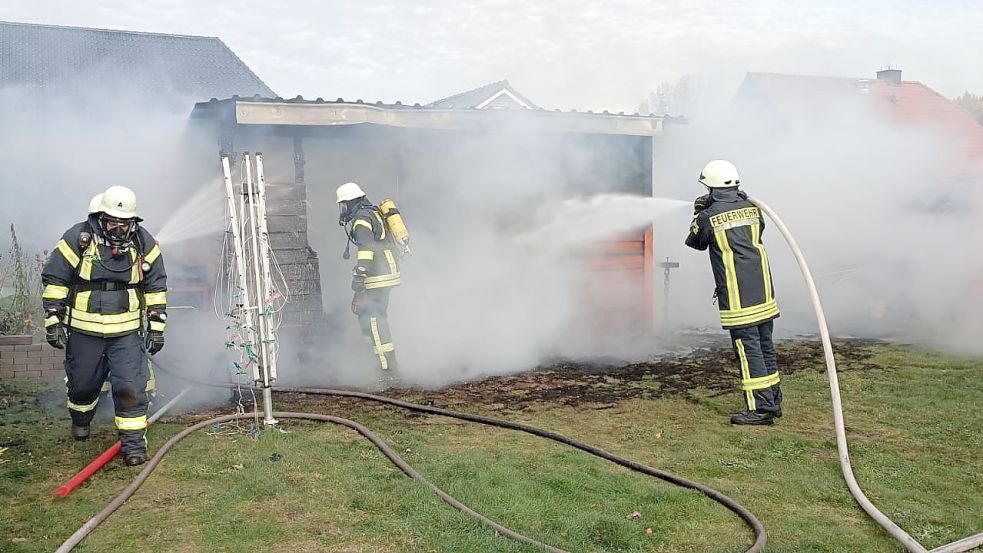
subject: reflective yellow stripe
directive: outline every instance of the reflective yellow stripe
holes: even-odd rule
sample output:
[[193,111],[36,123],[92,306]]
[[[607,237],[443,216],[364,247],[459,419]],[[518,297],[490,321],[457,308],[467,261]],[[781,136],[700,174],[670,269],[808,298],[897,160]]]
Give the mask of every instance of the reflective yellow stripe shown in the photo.
[[79,256],[75,253],[64,239],[62,239],[56,244],[55,248],[73,268],[77,268],[79,261]]
[[83,253],[82,260],[82,264],[79,273],[80,278],[87,280],[91,280],[91,275],[93,266],[92,259],[98,254],[96,242],[92,242]]
[[734,262],[734,253],[727,238],[726,231],[722,230],[715,233],[715,238],[722,254],[722,260],[725,270],[726,283],[728,295],[728,308],[732,310],[741,308],[740,292],[738,286],[737,274]]
[[378,353],[391,352],[395,350],[393,343],[387,343],[376,347],[375,349]]
[[152,265],[157,259],[161,255],[161,251],[158,244],[155,244],[151,249],[146,255],[144,259],[147,263]]
[[115,417],[115,421],[116,427],[120,430],[127,431],[144,430],[147,426],[147,419],[146,415],[136,417]]
[[777,308],[777,302],[773,299],[764,303],[740,309],[731,309],[719,311],[722,319],[731,319],[742,318],[755,315],[765,311],[771,310]]
[[[750,379],[749,367],[743,343],[741,339],[736,339],[735,343],[739,358],[742,380]],[[748,410],[752,411],[756,410],[756,405],[753,393],[752,391],[745,389],[745,393]]]
[[130,249],[131,265],[131,277],[129,281],[130,284],[135,284],[140,282],[141,272],[140,264],[137,258],[137,253],[135,249],[131,247]]
[[742,388],[746,391],[768,388],[780,383],[780,375],[776,371],[776,373],[762,377],[742,379]]
[[394,276],[376,277],[370,277],[372,278],[381,280],[373,280],[370,282],[369,278],[365,278],[365,289],[374,289],[397,286],[401,284],[401,279],[398,274]]
[[69,292],[69,288],[65,286],[61,286],[52,284],[47,284],[43,293],[42,298],[47,299],[63,299],[67,298]]
[[370,326],[376,352],[379,357],[381,369],[388,369],[388,361],[384,353],[380,348],[383,346],[378,329],[377,318],[372,316],[370,319]]
[[165,329],[166,323],[158,321],[149,320],[149,326],[150,330],[161,331],[162,333]]
[[159,292],[150,292],[145,294],[145,299],[146,305],[150,306],[155,305],[163,305],[167,303],[166,296],[166,291],[161,291]]
[[391,249],[385,249],[384,253],[387,262],[389,266],[390,274],[393,275],[397,275],[399,274],[394,255]]
[[119,323],[97,323],[77,320],[73,318],[70,326],[75,329],[108,335],[121,334],[137,330],[141,327],[141,322],[139,318],[131,322]]
[[359,249],[357,253],[357,260],[364,261],[370,261],[374,260],[375,252],[371,250]]
[[47,317],[44,322],[46,328],[52,326],[61,322],[61,321],[58,316],[53,315],[48,317]]
[[366,227],[371,233],[372,227],[370,222],[362,219],[358,219],[353,222],[352,228],[353,233],[356,227],[362,226]]
[[88,412],[96,408],[99,400],[97,396],[96,400],[89,404],[82,405],[74,403],[70,400],[67,401],[67,407],[74,411],[83,413]]
[[128,298],[128,310],[132,312],[140,309],[140,304],[138,295],[136,290],[132,288],[127,288]]
[[76,294],[74,305],[74,309],[73,313],[79,311],[87,311],[89,307],[90,299],[92,292],[90,291],[84,291]]
[[779,314],[779,309],[774,299],[769,302],[748,308],[737,310],[726,310],[720,312],[721,323],[724,328],[757,323],[777,317]]
[[381,230],[381,235],[378,240],[385,240],[387,235],[386,234],[387,228],[378,212],[373,211],[373,214],[378,222],[379,226]]
[[128,322],[132,320],[139,320],[141,315],[139,310],[126,312],[117,314],[107,314],[93,313],[76,310],[72,312],[72,319],[90,322],[105,323],[117,323]]
[[765,302],[773,300],[772,292],[771,279],[767,254],[760,240],[760,234],[761,230],[759,222],[751,225],[752,233],[752,243],[759,252],[761,260],[761,265],[763,274]]

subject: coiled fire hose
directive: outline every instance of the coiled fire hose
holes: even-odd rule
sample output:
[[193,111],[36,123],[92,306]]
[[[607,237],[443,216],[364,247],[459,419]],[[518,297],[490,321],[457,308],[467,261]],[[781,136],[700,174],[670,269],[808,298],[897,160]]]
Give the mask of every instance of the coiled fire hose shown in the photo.
[[[336,396],[363,399],[415,411],[443,416],[503,428],[521,431],[565,444],[638,472],[655,477],[676,485],[698,491],[737,514],[750,527],[756,539],[746,553],[758,553],[763,550],[767,537],[764,527],[750,511],[724,494],[698,483],[682,478],[671,473],[643,465],[559,434],[527,425],[478,415],[456,412],[435,407],[416,404],[376,395],[353,391],[311,388],[277,388],[277,392]],[[454,508],[479,520],[482,524],[511,539],[534,546],[553,553],[569,553],[564,550],[539,542],[504,527],[477,513],[435,486],[414,470],[387,445],[367,428],[353,421],[328,415],[290,412],[276,412],[276,418],[298,418],[331,422],[352,428],[367,438],[388,458],[410,477],[421,482]],[[193,432],[217,423],[235,419],[239,415],[227,415],[200,422],[182,431],[167,441],[149,461],[144,469],[125,490],[99,513],[88,521],[63,543],[56,553],[68,553],[136,492],[174,445]],[[153,364],[163,372],[195,384],[223,388],[235,388],[235,384],[222,384],[203,381],[176,374],[155,360]]]
[[[777,226],[793,253],[806,283],[818,323],[826,363],[832,401],[835,432],[841,470],[850,492],[864,511],[911,553],[929,553],[929,551],[874,506],[861,489],[854,476],[849,456],[843,417],[838,380],[829,332],[824,313],[813,278],[804,257],[795,240],[782,220],[771,208],[756,198],[749,196],[747,199],[763,211]],[[970,550],[983,544],[983,532],[931,550],[931,553],[958,553]]]

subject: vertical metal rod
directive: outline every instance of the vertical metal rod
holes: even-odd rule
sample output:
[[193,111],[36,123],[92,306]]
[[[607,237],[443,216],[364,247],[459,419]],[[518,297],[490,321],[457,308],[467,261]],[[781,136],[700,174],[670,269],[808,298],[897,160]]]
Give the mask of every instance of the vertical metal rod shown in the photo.
[[[241,222],[235,204],[235,193],[231,179],[230,158],[224,154],[221,159],[226,193],[227,210],[230,221],[230,225],[233,236],[233,245],[236,264],[236,273],[235,278],[237,291],[233,294],[235,303],[230,308],[240,310],[242,319],[242,330],[245,335],[241,337],[247,343],[255,342],[254,329],[251,319],[252,314],[246,269],[245,265],[244,248],[241,231]],[[254,367],[253,376],[258,378],[258,369]],[[240,206],[242,199],[240,194]]]
[[271,383],[277,379],[277,352],[278,346],[272,323],[267,309],[273,301],[273,284],[270,263],[269,231],[267,226],[265,173],[262,153],[255,153],[257,196],[257,219],[259,234],[260,253],[259,258],[262,277],[262,293],[260,303],[262,307],[260,314],[266,321],[263,343],[266,354],[266,369]]
[[260,273],[260,251],[258,243],[257,228],[258,221],[255,189],[252,168],[252,160],[248,152],[244,157],[246,191],[249,214],[249,225],[253,274],[257,299],[258,297],[256,319],[259,331],[259,340],[255,343],[258,348],[257,356],[259,360],[261,370],[260,374],[263,388],[264,408],[264,424],[271,425],[278,423],[273,416],[272,397],[270,389],[269,358],[265,342],[267,334],[266,329],[266,320],[264,314],[264,301],[263,280]]

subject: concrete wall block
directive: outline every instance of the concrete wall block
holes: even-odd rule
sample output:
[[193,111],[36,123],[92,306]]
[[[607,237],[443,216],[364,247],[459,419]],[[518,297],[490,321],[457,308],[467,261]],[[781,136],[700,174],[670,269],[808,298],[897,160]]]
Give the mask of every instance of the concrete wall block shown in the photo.
[[16,370],[14,374],[15,374],[15,378],[22,379],[40,379],[41,375],[41,370]]
[[29,335],[0,335],[0,348],[17,345],[30,345],[34,339]]
[[15,372],[12,368],[4,367],[0,367],[0,380],[7,380],[15,378]]
[[27,352],[41,351],[42,347],[40,344],[31,344],[27,345],[15,345],[15,351],[29,351]]
[[3,352],[2,356],[7,358],[18,359],[26,359],[28,356],[28,352],[24,351],[11,351],[9,352]]
[[51,364],[29,364],[26,369],[32,371],[36,370],[38,371],[51,370]]

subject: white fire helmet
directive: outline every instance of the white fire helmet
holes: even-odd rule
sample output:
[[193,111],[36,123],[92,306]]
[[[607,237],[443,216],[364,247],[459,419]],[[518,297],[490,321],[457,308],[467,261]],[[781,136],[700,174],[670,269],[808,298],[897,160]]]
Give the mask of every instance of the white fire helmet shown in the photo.
[[98,210],[112,217],[120,219],[133,219],[141,221],[137,211],[137,199],[135,193],[129,188],[122,186],[110,186],[102,195],[102,200]]
[[338,187],[336,192],[337,198],[337,203],[341,203],[347,201],[363,197],[366,195],[359,185],[353,182],[348,182]]
[[702,171],[698,180],[702,184],[710,188],[726,188],[735,187],[740,185],[740,177],[736,168],[731,162],[724,160],[713,160],[706,164]]
[[93,214],[99,212],[101,208],[103,193],[100,193],[94,196],[93,196],[89,203],[88,210],[88,214]]

